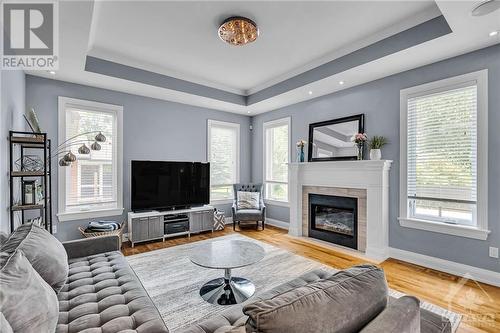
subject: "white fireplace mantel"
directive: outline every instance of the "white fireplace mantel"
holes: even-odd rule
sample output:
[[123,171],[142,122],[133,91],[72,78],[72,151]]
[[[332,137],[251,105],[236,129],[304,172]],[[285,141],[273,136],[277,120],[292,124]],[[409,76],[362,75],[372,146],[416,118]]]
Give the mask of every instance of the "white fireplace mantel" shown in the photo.
[[371,259],[378,261],[384,260],[388,257],[389,217],[389,170],[393,161],[387,160],[367,160],[365,161],[340,161],[293,163],[289,163],[290,211],[290,218],[289,235],[302,237],[302,226],[309,221],[303,221],[302,209],[303,191],[303,186],[313,186],[358,189],[366,189],[366,249],[364,255]]

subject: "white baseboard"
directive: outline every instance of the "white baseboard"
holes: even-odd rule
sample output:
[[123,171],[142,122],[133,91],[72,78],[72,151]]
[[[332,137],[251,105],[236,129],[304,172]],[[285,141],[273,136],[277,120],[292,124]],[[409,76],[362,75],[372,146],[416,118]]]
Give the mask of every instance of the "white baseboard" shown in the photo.
[[412,263],[418,265],[441,271],[469,279],[500,287],[500,273],[450,261],[424,255],[395,248],[389,248],[389,253],[390,257],[396,259]]
[[266,216],[266,224],[272,225],[272,226],[283,229],[288,230],[289,226],[289,223],[283,221],[270,218],[267,218]]

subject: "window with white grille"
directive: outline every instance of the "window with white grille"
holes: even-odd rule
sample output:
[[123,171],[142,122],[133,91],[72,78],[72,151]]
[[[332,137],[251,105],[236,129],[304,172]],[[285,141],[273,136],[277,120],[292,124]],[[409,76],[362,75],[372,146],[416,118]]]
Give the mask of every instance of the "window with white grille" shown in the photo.
[[401,94],[402,114],[401,142],[402,172],[402,190],[401,206],[404,219],[445,224],[470,228],[484,228],[487,222],[485,205],[487,204],[487,122],[487,99],[484,99],[487,82],[487,73],[482,71],[403,90]]
[[212,120],[208,120],[208,160],[210,163],[210,186],[211,184],[210,199],[212,202],[224,200],[233,200],[233,184],[239,183],[240,153],[240,125],[235,123],[224,122]]
[[288,191],[288,164],[290,161],[290,118],[284,118],[264,123],[264,167],[265,199],[280,202],[288,202],[289,198]]
[[[122,107],[88,101],[59,97],[59,141],[62,145],[62,152],[70,151],[78,158],[68,166],[59,166],[59,220],[118,215],[122,214],[122,160],[121,143]],[[99,131],[107,138],[104,142],[98,142],[100,149],[91,149],[89,154],[78,154],[78,148],[84,144],[90,148]]]

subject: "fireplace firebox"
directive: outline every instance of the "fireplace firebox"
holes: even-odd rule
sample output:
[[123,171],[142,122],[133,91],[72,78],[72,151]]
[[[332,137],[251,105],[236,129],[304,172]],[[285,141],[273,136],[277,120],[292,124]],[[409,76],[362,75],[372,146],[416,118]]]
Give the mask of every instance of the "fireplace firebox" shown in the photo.
[[308,225],[309,237],[311,237],[326,241],[350,248],[357,249],[358,222],[357,219],[357,198],[315,194],[309,194],[309,221]]

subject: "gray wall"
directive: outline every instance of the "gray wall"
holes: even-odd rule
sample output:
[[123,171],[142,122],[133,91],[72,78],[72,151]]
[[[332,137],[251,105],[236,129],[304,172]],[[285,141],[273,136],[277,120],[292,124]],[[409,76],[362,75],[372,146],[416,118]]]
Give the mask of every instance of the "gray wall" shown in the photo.
[[[57,117],[58,111],[57,100],[58,96],[62,96],[120,105],[124,106],[123,123],[124,142],[123,147],[123,156],[124,206],[127,212],[130,207],[130,161],[134,159],[197,161],[206,161],[207,129],[207,119],[233,122],[241,124],[241,162],[240,179],[244,182],[250,181],[251,174],[250,169],[250,117],[239,115],[144,97],[119,92],[36,77],[28,75],[26,79],[26,106],[35,108],[43,130],[49,133],[49,137],[57,143],[58,123]],[[80,237],[77,229],[77,225],[85,225],[87,221],[70,221],[58,223],[57,236],[61,241]],[[53,211],[57,214],[57,177],[53,177],[54,190]],[[230,216],[230,205],[218,206],[226,211],[226,216]],[[58,220],[54,215],[54,221]]]
[[[9,130],[25,130],[23,116],[25,109],[25,75],[23,71],[15,70],[4,70],[0,72],[0,98],[1,102],[0,117],[0,231],[9,232],[9,185],[8,181],[9,163],[9,147],[8,140]],[[14,197],[19,195],[17,190]]]
[[[263,122],[284,117],[291,116],[292,128],[291,138],[292,160],[296,160],[294,144],[299,139],[308,139],[308,124],[314,122],[362,113],[365,114],[366,130],[369,135],[385,135],[389,140],[390,144],[383,148],[383,158],[394,160],[390,176],[390,246],[401,249],[496,271],[500,271],[500,262],[488,256],[488,246],[500,247],[500,138],[497,134],[500,123],[500,44],[488,48],[409,71],[311,100],[279,109],[275,111],[256,116],[252,120],[253,124],[252,181],[262,181],[262,135]],[[397,221],[399,197],[399,120],[400,116],[399,97],[401,89],[474,71],[485,69],[489,69],[489,227],[492,232],[487,241],[483,241],[401,227]],[[287,208],[269,206],[268,217],[289,222],[289,212]]]

